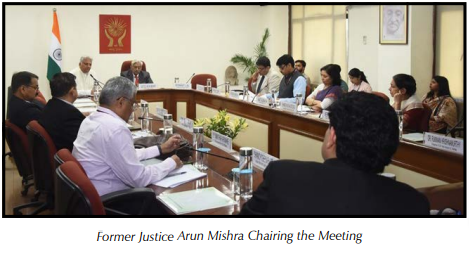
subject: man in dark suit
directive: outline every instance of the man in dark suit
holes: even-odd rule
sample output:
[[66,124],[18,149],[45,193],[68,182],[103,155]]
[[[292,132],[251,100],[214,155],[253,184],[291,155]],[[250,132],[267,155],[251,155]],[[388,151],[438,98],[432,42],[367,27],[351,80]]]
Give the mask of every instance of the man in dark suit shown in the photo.
[[50,85],[52,97],[44,108],[43,112],[38,121],[50,135],[58,151],[59,149],[66,148],[72,151],[74,142],[77,136],[81,124],[85,117],[73,104],[78,96],[77,86],[74,75],[67,72],[55,74],[50,82]]
[[39,91],[38,76],[29,72],[23,71],[14,74],[12,78],[12,84],[11,84],[13,95],[8,103],[8,107],[7,118],[9,118],[10,122],[22,129],[26,132],[26,126],[30,121],[38,119],[41,113],[42,109],[37,105],[33,102]]
[[247,214],[294,215],[298,214],[309,215],[429,215],[429,204],[427,199],[412,187],[389,178],[379,175],[389,163],[399,144],[398,122],[395,112],[389,104],[381,98],[372,94],[361,92],[353,92],[346,95],[331,106],[329,115],[330,125],[325,134],[321,152],[324,159],[324,163],[281,160],[270,163],[264,172],[264,180],[254,193],[252,198],[242,207],[241,214]]
[[138,86],[138,84],[143,83],[153,83],[153,82],[150,76],[150,73],[142,70],[142,61],[137,60],[133,60],[131,63],[131,68],[128,70],[121,73],[121,76],[127,78],[132,81]]

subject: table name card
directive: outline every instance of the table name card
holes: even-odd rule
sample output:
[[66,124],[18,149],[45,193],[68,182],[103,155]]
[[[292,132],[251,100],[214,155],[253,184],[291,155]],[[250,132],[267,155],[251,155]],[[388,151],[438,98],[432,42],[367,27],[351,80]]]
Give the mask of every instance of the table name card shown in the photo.
[[281,102],[280,103],[280,108],[283,110],[288,111],[293,113],[297,113],[296,112],[297,107],[295,103]]
[[222,148],[229,152],[233,151],[232,150],[232,140],[231,138],[214,131],[212,131],[211,134],[211,138],[213,142]]
[[163,118],[164,115],[169,113],[168,112],[166,109],[162,108],[156,108],[156,115],[161,118]]
[[180,123],[182,127],[187,128],[191,133],[193,132],[194,122],[192,119],[187,118],[183,117],[179,117],[179,123]]
[[212,94],[219,95],[223,95],[221,91],[220,90],[216,88],[212,88]]
[[231,98],[235,99],[239,99],[239,93],[235,91],[230,91],[229,96]]
[[464,144],[462,139],[457,139],[437,134],[425,132],[424,135],[424,145],[432,147],[438,149],[456,153],[463,155],[463,150]]
[[191,84],[187,83],[175,83],[174,86],[177,89],[191,89]]
[[257,104],[263,105],[265,106],[269,106],[269,99],[268,99],[264,97],[258,96],[260,97],[256,97],[255,102]]
[[141,83],[140,85],[139,83],[138,90],[156,89],[157,87],[158,86],[154,83]]
[[196,86],[196,90],[204,92],[205,90],[205,86],[198,84]]
[[253,162],[254,166],[263,170],[265,170],[265,169],[271,161],[274,161],[279,159],[259,150],[254,148],[253,151]]

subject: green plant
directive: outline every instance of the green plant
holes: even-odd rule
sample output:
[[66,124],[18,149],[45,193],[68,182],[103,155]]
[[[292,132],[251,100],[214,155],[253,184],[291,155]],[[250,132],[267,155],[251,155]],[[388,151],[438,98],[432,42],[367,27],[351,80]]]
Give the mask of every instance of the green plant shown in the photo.
[[203,134],[211,139],[211,131],[215,131],[221,134],[229,137],[235,139],[239,133],[248,127],[248,124],[246,123],[246,119],[240,118],[233,120],[235,121],[230,121],[230,117],[225,110],[220,110],[217,115],[211,118],[202,118],[198,119],[194,122],[194,126],[203,126],[205,129]]
[[264,34],[260,43],[258,43],[254,49],[255,55],[252,57],[245,56],[240,54],[235,54],[231,59],[232,64],[237,64],[244,68],[243,71],[244,72],[248,71],[249,76],[246,79],[247,82],[251,76],[256,72],[257,68],[255,64],[255,63],[259,58],[263,56],[267,56],[266,47],[266,42],[269,37],[270,37],[270,33],[268,28],[266,28]]

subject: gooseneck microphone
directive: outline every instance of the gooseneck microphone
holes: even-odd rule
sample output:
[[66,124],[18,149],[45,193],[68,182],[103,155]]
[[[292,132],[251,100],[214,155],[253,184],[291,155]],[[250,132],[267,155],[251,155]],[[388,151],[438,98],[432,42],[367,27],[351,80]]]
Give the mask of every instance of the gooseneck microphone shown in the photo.
[[195,73],[193,73],[189,79],[188,79],[186,83],[190,83],[189,82],[195,75]]
[[238,163],[239,161],[228,157],[222,156],[207,152],[200,151],[191,147],[188,147],[189,150],[190,148],[190,150],[206,154],[217,157],[232,161]]
[[138,117],[138,119],[145,120],[160,121],[164,121],[161,119],[147,117]]
[[92,78],[98,85],[99,86],[102,88],[104,87],[99,84],[102,84],[104,85],[104,83],[103,83],[98,80],[91,74],[90,75]]
[[269,87],[267,86],[266,86],[263,88],[256,94],[251,102],[252,103],[253,103],[255,99],[258,95],[262,93],[262,91],[263,91],[267,88]]

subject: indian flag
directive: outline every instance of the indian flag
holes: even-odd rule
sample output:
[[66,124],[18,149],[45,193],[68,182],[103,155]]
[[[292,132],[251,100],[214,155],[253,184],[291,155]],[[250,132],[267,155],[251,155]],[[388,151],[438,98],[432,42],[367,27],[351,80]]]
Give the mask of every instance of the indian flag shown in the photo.
[[51,43],[49,52],[48,63],[47,76],[48,80],[51,80],[53,76],[57,73],[61,72],[62,53],[61,52],[61,40],[58,21],[56,10],[54,7],[53,12],[53,25],[52,30]]

